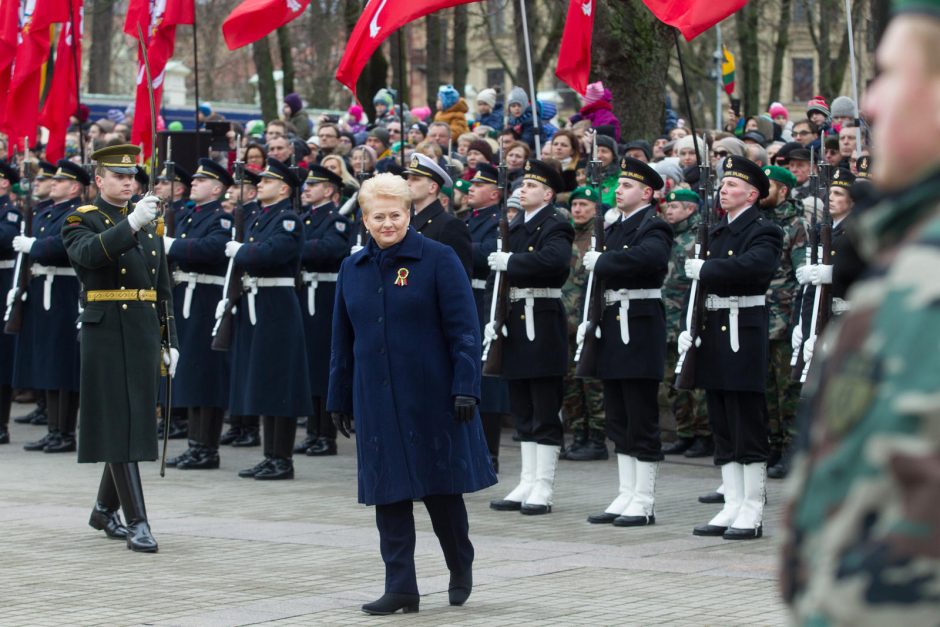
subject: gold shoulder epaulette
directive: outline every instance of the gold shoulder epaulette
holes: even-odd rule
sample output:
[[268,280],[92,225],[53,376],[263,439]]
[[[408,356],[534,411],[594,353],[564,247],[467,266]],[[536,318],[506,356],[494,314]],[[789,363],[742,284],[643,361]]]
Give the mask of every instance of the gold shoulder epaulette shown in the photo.
[[94,205],[86,205],[79,207],[75,210],[81,213],[85,213],[97,210],[97,207]]

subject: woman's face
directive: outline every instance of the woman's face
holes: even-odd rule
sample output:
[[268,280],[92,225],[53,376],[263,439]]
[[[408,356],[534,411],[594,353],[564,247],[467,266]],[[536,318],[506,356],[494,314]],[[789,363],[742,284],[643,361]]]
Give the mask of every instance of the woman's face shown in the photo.
[[467,165],[471,168],[476,168],[478,163],[486,161],[485,157],[477,150],[469,150],[466,155]]
[[359,174],[364,171],[367,172],[371,171],[372,167],[371,159],[365,151],[359,150],[353,154],[351,162],[352,164],[354,173]]
[[468,149],[470,144],[469,140],[458,140],[457,147],[457,153],[462,156],[466,157]]
[[521,147],[516,147],[509,151],[505,156],[507,168],[513,170],[521,169],[524,165],[526,159],[525,152]]
[[323,167],[335,174],[342,177],[342,170],[340,165],[336,159],[325,159],[322,163]]
[[562,135],[556,135],[551,141],[552,150],[551,154],[554,159],[563,160],[573,156],[573,148],[569,137]]
[[363,206],[364,214],[364,222],[369,233],[379,247],[385,249],[398,243],[405,237],[410,221],[410,213],[399,198],[378,196],[367,207]]
[[265,157],[263,152],[256,148],[252,148],[248,153],[246,157],[246,164],[254,167],[263,169],[265,165]]

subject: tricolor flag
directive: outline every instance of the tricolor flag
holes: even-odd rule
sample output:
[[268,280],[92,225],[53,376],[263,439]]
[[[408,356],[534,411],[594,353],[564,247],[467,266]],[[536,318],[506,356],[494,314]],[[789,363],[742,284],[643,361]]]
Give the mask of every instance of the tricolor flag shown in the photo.
[[735,59],[733,55],[724,44],[722,47],[723,51],[722,72],[722,79],[725,92],[730,96],[733,94],[735,85]]

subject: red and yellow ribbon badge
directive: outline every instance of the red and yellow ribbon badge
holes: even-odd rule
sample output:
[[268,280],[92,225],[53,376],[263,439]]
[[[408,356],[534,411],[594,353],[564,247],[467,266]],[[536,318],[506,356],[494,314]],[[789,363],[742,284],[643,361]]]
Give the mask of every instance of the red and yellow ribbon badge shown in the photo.
[[398,286],[407,286],[407,279],[409,275],[409,270],[406,268],[400,268],[397,272],[397,277],[394,284]]

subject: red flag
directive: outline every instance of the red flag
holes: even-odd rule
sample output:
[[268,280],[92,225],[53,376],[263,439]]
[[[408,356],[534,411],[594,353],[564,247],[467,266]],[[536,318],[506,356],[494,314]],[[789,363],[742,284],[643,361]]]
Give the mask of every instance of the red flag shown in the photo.
[[228,16],[223,23],[222,32],[228,48],[234,50],[258,40],[291,21],[303,13],[309,4],[311,0],[243,0]]
[[555,73],[558,78],[567,84],[579,94],[584,95],[588,83],[591,64],[591,46],[596,0],[570,0]]
[[355,85],[364,67],[373,53],[389,35],[407,23],[439,10],[480,0],[369,0],[351,34],[336,73],[336,79],[346,86],[355,94]]
[[82,0],[72,0],[74,15],[71,21],[65,23],[61,28],[56,52],[52,83],[47,94],[38,122],[49,130],[49,135],[46,148],[46,159],[54,163],[65,156],[65,142],[70,116],[77,111],[79,103],[76,81],[81,65],[81,45],[83,30],[83,11]]
[[688,42],[703,32],[742,8],[748,0],[643,0],[644,4],[663,22],[679,29]]
[[[124,26],[124,32],[137,39],[139,23],[145,41],[138,41],[138,46],[146,45],[153,85],[155,110],[159,112],[161,105],[166,63],[172,56],[175,43],[176,26],[180,24],[192,24],[194,20],[194,0],[156,0],[152,6],[152,14],[150,0],[131,0]],[[143,146],[143,159],[149,158],[152,148],[151,119],[147,77],[143,62],[143,56],[139,48],[138,53],[138,69],[136,79],[135,110],[130,140],[132,144]]]
[[[19,29],[19,0],[0,0],[0,94],[9,93],[9,87],[13,62],[18,41]],[[5,98],[0,97],[0,127],[2,129],[5,118],[7,102]]]

